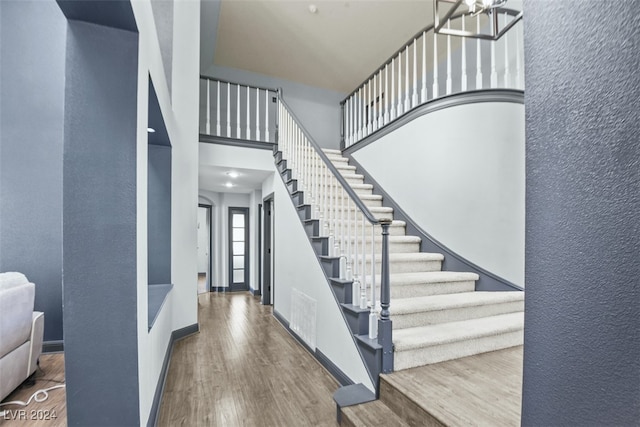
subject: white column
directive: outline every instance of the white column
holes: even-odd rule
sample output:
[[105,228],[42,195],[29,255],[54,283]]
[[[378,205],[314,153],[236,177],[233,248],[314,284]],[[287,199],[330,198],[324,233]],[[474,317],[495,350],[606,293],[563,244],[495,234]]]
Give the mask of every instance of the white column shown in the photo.
[[[461,64],[462,70],[461,77],[461,91],[463,92],[467,91],[467,69],[466,46],[466,38],[462,36],[461,41],[462,45],[461,54]],[[463,16],[461,17],[462,25],[462,31],[465,31],[465,17]]]
[[[452,71],[451,66],[452,68],[451,61],[451,36],[447,34],[447,66],[446,89],[446,93],[448,96],[452,91]],[[450,29],[450,20],[447,20],[447,29]]]
[[409,47],[408,44],[405,48],[405,105],[404,112],[410,111],[411,106],[410,92],[409,61]]
[[265,142],[269,142],[270,135],[269,134],[269,115],[268,111],[269,103],[269,89],[265,90]]
[[211,112],[210,109],[210,81],[208,78],[206,81],[206,88],[207,92],[206,101],[206,125],[205,132],[207,135],[211,135],[210,124],[211,126],[210,119]]
[[421,98],[421,102],[424,103],[427,101],[427,68],[426,70],[427,64],[426,59],[427,51],[426,47],[427,41],[427,36],[426,31],[423,32],[422,67],[422,83]]
[[221,101],[220,96],[220,81],[217,81],[217,90],[216,97],[217,95],[216,116],[216,136],[220,136],[221,134],[221,126],[220,109],[220,105]]
[[433,86],[432,90],[433,94],[433,99],[437,98],[439,94],[438,73],[438,56],[437,49],[438,51],[437,44],[437,34],[433,33]]

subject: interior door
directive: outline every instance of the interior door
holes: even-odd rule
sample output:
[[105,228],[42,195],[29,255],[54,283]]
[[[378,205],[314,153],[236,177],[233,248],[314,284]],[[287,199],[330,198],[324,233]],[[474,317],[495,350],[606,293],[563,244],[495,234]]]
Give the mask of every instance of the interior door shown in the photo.
[[249,208],[229,207],[229,225],[229,286],[231,291],[238,291],[249,290]]

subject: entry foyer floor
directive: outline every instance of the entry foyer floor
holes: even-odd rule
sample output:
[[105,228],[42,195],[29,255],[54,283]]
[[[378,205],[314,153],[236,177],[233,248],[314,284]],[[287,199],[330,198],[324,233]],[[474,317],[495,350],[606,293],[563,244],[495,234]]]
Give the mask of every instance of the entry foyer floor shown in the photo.
[[174,348],[160,411],[158,426],[336,426],[336,411],[332,396],[339,385],[303,347],[296,342],[271,314],[271,307],[261,305],[257,299],[248,293],[205,293],[198,296],[200,332],[177,342]]

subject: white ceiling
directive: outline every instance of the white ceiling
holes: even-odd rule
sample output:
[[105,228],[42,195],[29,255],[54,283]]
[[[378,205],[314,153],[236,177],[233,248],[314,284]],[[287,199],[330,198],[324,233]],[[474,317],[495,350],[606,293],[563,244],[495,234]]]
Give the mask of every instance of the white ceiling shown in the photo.
[[[255,189],[260,189],[264,180],[274,172],[270,171],[234,168],[199,164],[199,189],[214,192],[249,193]],[[232,178],[227,174],[232,171],[238,174],[237,178]],[[224,185],[228,182],[233,183],[231,188]]]
[[[203,40],[203,46],[214,49],[213,64],[246,70],[270,76],[347,93],[354,88],[416,33],[433,21],[433,0],[344,0],[221,0],[215,46],[208,40]],[[317,13],[311,13],[308,7],[313,4],[317,7]],[[203,23],[209,18],[204,15]]]

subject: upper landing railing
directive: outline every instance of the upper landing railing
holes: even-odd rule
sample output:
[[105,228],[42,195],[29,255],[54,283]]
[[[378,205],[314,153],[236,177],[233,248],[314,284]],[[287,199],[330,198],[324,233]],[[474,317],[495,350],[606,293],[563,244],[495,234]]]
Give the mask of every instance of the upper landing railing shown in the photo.
[[200,76],[200,134],[218,138],[222,140],[227,139],[272,143],[276,143],[276,127],[278,91],[274,89],[243,85],[209,77]]
[[[524,89],[524,80],[522,24],[520,19],[497,41],[466,38],[434,33],[434,24],[423,29],[397,51],[360,85],[342,101],[341,146],[347,148],[424,103],[456,93],[487,89]],[[464,31],[474,28],[479,32],[489,24],[486,13],[475,16],[457,14],[446,21],[446,28]],[[499,20],[506,26],[520,12],[503,8],[497,10]]]

